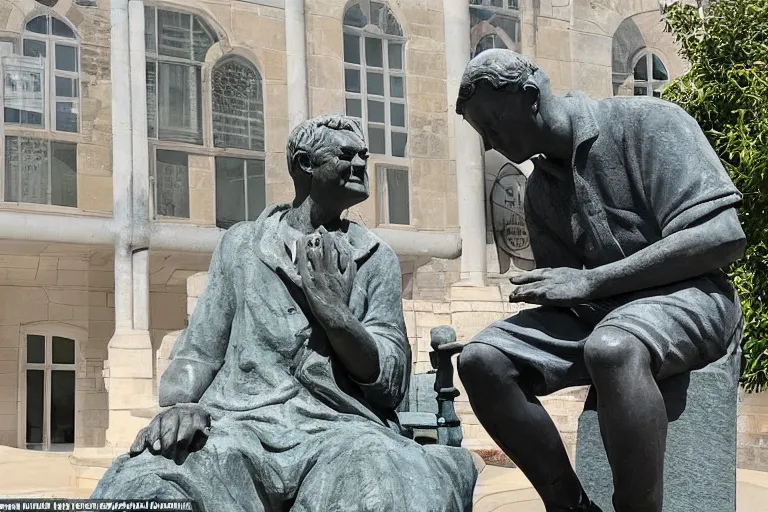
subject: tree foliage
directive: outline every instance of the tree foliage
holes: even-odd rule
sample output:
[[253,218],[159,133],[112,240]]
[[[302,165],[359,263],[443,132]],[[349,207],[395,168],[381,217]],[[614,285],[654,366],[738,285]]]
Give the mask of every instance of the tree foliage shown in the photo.
[[730,269],[730,275],[740,294],[745,317],[745,353],[747,366],[741,380],[748,391],[759,391],[768,387],[768,258],[768,0],[718,0],[702,10],[677,3],[665,9],[666,28],[674,35],[691,67],[689,72],[673,81],[662,93],[662,97],[681,106],[698,121],[744,198],[740,211],[741,222],[748,240],[748,247],[744,258]]

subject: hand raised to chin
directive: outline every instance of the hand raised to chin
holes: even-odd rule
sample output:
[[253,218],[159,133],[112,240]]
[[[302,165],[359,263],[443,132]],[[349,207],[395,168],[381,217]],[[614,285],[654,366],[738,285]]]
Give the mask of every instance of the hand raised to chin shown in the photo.
[[348,302],[351,293],[356,272],[356,265],[351,255],[337,250],[331,234],[321,227],[317,232],[303,237],[298,243],[297,250],[297,265],[306,297],[312,311],[319,321],[326,326],[333,326],[344,318],[349,313]]

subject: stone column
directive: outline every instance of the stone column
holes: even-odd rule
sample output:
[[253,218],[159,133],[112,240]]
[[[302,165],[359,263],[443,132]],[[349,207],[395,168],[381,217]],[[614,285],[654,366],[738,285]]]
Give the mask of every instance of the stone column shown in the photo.
[[147,251],[149,235],[147,143],[146,139],[144,27],[144,6],[141,0],[111,0],[111,39],[113,126],[113,189],[115,236],[115,304],[116,326],[113,336],[108,345],[108,358],[105,362],[105,380],[108,392],[109,426],[106,432],[107,445],[116,448],[128,448],[139,429],[147,425],[148,419],[132,416],[132,410],[148,407],[152,404],[153,374],[153,355],[149,329],[149,296]]
[[459,222],[462,241],[461,272],[462,284],[477,286],[485,286],[487,264],[486,247],[485,192],[483,153],[479,136],[461,116],[453,115],[460,82],[471,53],[469,32],[470,26],[469,5],[468,0],[443,0],[444,15],[448,105],[449,111],[454,118],[454,142],[458,198]]
[[289,130],[291,130],[302,121],[308,118],[308,96],[307,63],[306,27],[305,8],[305,0],[285,0],[285,24],[286,40],[288,96],[288,110]]

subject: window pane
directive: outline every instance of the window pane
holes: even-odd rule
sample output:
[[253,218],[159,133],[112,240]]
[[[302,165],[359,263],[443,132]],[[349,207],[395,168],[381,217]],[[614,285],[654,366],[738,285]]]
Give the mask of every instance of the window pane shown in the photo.
[[26,397],[27,401],[26,408],[26,437],[27,448],[35,449],[33,448],[41,449],[42,447],[28,446],[37,444],[42,446],[43,440],[43,435],[44,387],[44,374],[43,370],[34,370],[28,369],[26,372]]
[[77,104],[72,102],[56,102],[56,130],[68,132],[77,132],[78,116]]
[[344,69],[345,79],[345,90],[349,92],[357,93],[361,93],[360,75],[360,71],[352,69]]
[[18,124],[39,127],[43,127],[44,101],[44,74],[41,63],[38,70],[21,63],[17,65],[9,58],[5,58],[5,65],[4,90],[5,124]]
[[146,69],[147,93],[147,117],[148,137],[155,138],[157,137],[157,77],[156,73],[157,65],[155,62],[147,62]]
[[648,81],[647,64],[647,55],[643,55],[639,60],[636,65],[634,69],[634,79],[641,81]]
[[398,98],[404,98],[404,82],[403,77],[399,76],[390,76],[390,96]]
[[52,339],[52,364],[75,364],[75,342],[74,340],[62,337],[54,336]]
[[382,41],[381,39],[365,38],[365,58],[367,66],[383,67]]
[[67,24],[60,20],[56,18],[51,18],[52,24],[52,32],[54,36],[64,37],[68,38],[75,39],[75,35],[73,31]]
[[388,42],[388,65],[389,69],[396,70],[403,70],[403,45],[399,43]]
[[56,76],[55,78],[56,96],[59,97],[67,97],[74,98],[78,97],[78,81],[72,78]]
[[[51,204],[56,205],[72,207],[77,207],[77,144],[58,142],[51,142],[52,159],[51,162]],[[65,338],[59,338],[53,337],[54,355],[54,363],[56,363],[56,339],[62,340]]]
[[371,19],[374,24],[378,26],[381,31],[385,34],[397,36],[402,36],[402,28],[391,11],[384,3],[376,2],[371,2]]
[[519,0],[508,0],[508,8],[511,9],[519,9]]
[[365,27],[369,23],[358,2],[345,11],[343,22],[344,25],[353,27],[357,28],[361,28]]
[[343,45],[344,61],[349,63],[360,64],[360,38],[357,36],[348,34],[344,34],[343,39]]
[[162,62],[159,66],[158,85],[159,94],[158,109],[159,139],[202,144],[201,89],[200,68],[193,65],[170,64]]
[[55,44],[55,51],[56,69],[64,71],[77,72],[78,70],[77,55],[77,48],[70,46]]
[[221,228],[226,229],[237,223],[246,219],[245,202],[245,181],[244,159],[225,157],[215,157],[216,169],[216,225]]
[[156,211],[158,215],[183,218],[189,218],[189,192],[188,169],[188,155],[184,153],[157,149],[156,154],[156,194],[157,198]]
[[645,87],[636,87],[638,86],[634,87],[634,95],[637,96],[644,96],[648,95],[647,88]]
[[5,144],[5,161],[4,200],[10,202],[18,202],[19,170],[20,161],[19,146],[19,139],[16,137],[6,137]]
[[159,38],[159,54],[161,55],[188,59],[192,59],[192,39],[191,16],[185,13],[173,12],[158,9],[157,14]]
[[407,225],[410,223],[409,210],[409,194],[408,171],[400,169],[387,169],[387,180],[389,215],[389,223]]
[[266,207],[265,162],[260,160],[247,160],[247,220],[256,220]]
[[193,58],[199,62],[203,62],[208,51],[215,41],[211,34],[206,27],[204,27],[200,20],[195,15],[194,19],[193,38]]
[[41,34],[48,34],[48,17],[44,15],[43,16],[39,16],[29,21],[26,26],[27,31],[36,33]]
[[660,90],[654,90],[653,92],[653,96],[657,98],[659,98],[661,97],[661,93]]
[[21,159],[20,172],[21,190],[19,201],[29,203],[48,204],[48,199],[49,158],[48,151],[48,142],[44,140],[25,138],[20,138],[20,151]]
[[390,103],[390,121],[393,126],[405,127],[405,105],[397,103]]
[[367,72],[367,93],[375,95],[384,96],[384,76],[382,73],[372,72]]
[[368,119],[370,122],[385,123],[385,117],[384,102],[380,101],[368,100],[367,104],[368,106]]
[[51,372],[50,419],[50,432],[52,444],[73,444],[75,440],[75,372],[70,370],[54,370]]
[[386,154],[385,130],[382,128],[369,125],[368,127],[369,147],[369,152],[376,154]]
[[26,39],[23,42],[23,55],[29,57],[46,57],[46,43],[41,41]]
[[237,60],[231,59],[217,65],[212,75],[214,146],[219,147],[228,147],[263,151],[265,147],[265,133],[263,115],[263,95],[260,75],[254,68]]
[[151,7],[145,6],[145,43],[146,51],[150,53],[156,53],[156,33],[155,12],[155,8]]
[[392,132],[392,156],[399,157],[406,157],[407,133],[396,132]]
[[362,118],[362,109],[361,100],[357,99],[351,99],[347,98],[346,101],[346,115],[352,117],[358,118]]
[[655,53],[652,56],[653,67],[652,71],[653,79],[656,80],[664,81],[668,80],[668,74],[666,68],[660,59]]
[[45,363],[45,337],[38,335],[27,335],[27,352],[26,363]]
[[493,7],[502,8],[504,7],[503,2],[504,4],[504,0],[490,0],[488,4],[488,5]]

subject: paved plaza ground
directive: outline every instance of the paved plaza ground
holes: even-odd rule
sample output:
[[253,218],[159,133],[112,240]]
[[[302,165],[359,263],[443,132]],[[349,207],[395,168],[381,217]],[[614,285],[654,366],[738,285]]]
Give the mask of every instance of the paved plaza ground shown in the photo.
[[[89,491],[71,489],[70,482],[73,474],[67,454],[33,452],[0,446],[0,497],[88,497]],[[486,465],[482,469],[475,493],[475,503],[474,512],[544,512],[544,508],[530,484],[519,470]],[[738,470],[738,508],[737,512],[765,512],[768,501],[768,472]]]

